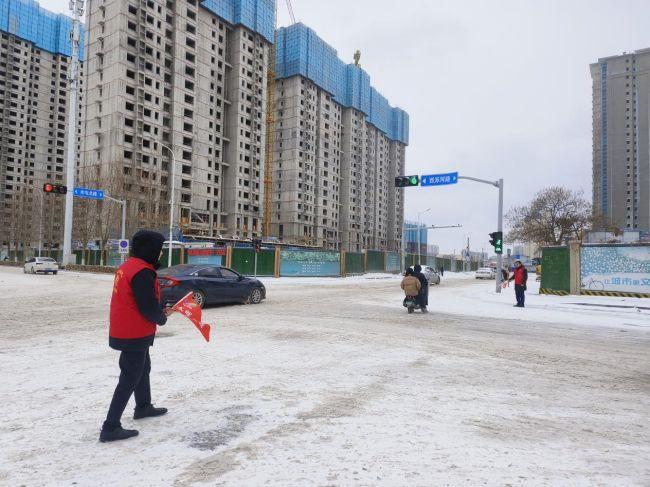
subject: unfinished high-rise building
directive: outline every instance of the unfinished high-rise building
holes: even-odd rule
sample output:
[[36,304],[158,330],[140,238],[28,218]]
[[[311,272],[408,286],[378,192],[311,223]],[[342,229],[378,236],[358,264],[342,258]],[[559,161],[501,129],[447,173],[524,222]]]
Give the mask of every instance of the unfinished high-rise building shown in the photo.
[[275,0],[90,0],[87,4],[87,96],[83,111],[84,136],[79,177],[85,185],[101,187],[115,197],[128,199],[128,227],[145,226],[161,228],[168,224],[173,173],[174,183],[174,224],[185,234],[244,238],[262,233],[267,64],[275,27]]
[[[43,183],[66,184],[67,132],[69,104],[68,79],[71,50],[70,34],[73,21],[67,16],[50,12],[31,0],[0,0],[0,252],[29,252],[41,243],[43,248],[60,248],[63,234],[63,219],[64,197],[43,192]],[[81,84],[79,99],[83,89]]]
[[613,226],[622,229],[633,229],[650,232],[650,104],[650,48],[620,55],[602,58],[590,66],[593,85],[593,206],[597,221],[607,227]]
[[284,241],[357,252],[365,249],[400,250],[404,209],[402,192],[394,188],[394,177],[404,173],[406,146],[408,142],[408,114],[401,109],[391,107],[386,99],[370,85],[370,76],[356,64],[346,64],[338,58],[336,50],[319,38],[314,31],[299,23],[276,31],[276,73],[274,112],[274,140],[271,225],[272,233]]

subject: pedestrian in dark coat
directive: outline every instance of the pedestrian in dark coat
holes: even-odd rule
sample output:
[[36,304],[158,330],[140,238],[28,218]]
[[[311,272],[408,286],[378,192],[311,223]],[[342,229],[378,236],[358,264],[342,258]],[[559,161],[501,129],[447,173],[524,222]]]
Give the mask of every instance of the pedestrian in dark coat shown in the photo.
[[444,268],[442,265],[439,270],[440,271],[440,275],[443,276],[444,276]]
[[420,281],[421,287],[420,291],[418,295],[418,302],[423,313],[427,313],[428,299],[428,281],[426,277],[422,272],[422,268],[419,264],[414,267],[414,272],[413,276],[417,278]]
[[156,270],[161,266],[159,261],[165,239],[160,233],[139,230],[132,238],[131,247],[132,256],[123,263],[116,272],[110,308],[109,346],[121,352],[119,362],[121,373],[105,420],[100,435],[100,442],[123,440],[137,435],[139,431],[122,429],[121,417],[131,396],[135,394],[135,404],[134,419],[164,415],[168,409],[154,407],[151,402],[150,381],[149,377],[151,368],[149,348],[153,344],[157,326],[165,325],[167,311],[163,311],[160,304],[160,291]]
[[514,305],[514,307],[524,307],[525,297],[525,292],[527,289],[527,282],[528,274],[527,269],[523,266],[521,261],[515,261],[515,268],[512,276],[507,282],[514,280],[515,284],[515,291],[517,304]]

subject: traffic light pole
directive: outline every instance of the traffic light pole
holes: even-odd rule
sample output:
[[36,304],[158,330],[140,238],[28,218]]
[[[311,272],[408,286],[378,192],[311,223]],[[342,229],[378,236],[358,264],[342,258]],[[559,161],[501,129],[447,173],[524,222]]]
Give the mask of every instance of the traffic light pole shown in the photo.
[[83,14],[84,6],[84,0],[70,0],[70,7],[72,11],[71,54],[69,77],[69,94],[70,100],[68,114],[66,181],[68,190],[66,194],[63,243],[63,265],[73,264],[72,253],[73,208],[76,164],[77,146],[77,116],[79,64],[80,32],[80,18]]
[[[502,178],[496,181],[492,181],[466,176],[458,176],[458,179],[465,179],[493,186],[499,189],[498,216],[498,231],[503,232],[503,191],[504,183]],[[497,254],[496,290],[497,293],[501,293],[503,278],[502,274],[503,260],[501,252]]]

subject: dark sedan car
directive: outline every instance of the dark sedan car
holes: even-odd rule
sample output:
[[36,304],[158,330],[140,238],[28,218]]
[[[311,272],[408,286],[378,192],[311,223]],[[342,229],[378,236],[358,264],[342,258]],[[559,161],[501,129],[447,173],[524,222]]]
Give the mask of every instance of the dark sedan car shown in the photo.
[[158,279],[161,287],[162,301],[164,305],[173,305],[190,292],[192,292],[196,303],[203,307],[211,304],[234,303],[246,303],[259,304],[266,296],[266,290],[263,284],[257,279],[245,277],[234,271],[225,267],[210,265],[182,264],[158,271]]

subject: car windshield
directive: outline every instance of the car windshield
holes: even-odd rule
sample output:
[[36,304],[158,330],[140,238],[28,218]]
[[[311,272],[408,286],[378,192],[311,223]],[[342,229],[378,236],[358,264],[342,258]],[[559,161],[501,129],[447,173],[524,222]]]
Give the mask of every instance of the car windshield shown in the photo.
[[45,257],[43,258],[38,258],[37,260],[41,262],[55,262],[55,260],[51,258]]
[[174,266],[170,268],[163,269],[158,271],[158,275],[162,277],[169,276],[171,277],[176,276],[188,275],[195,271],[199,267],[191,264],[183,264]]

